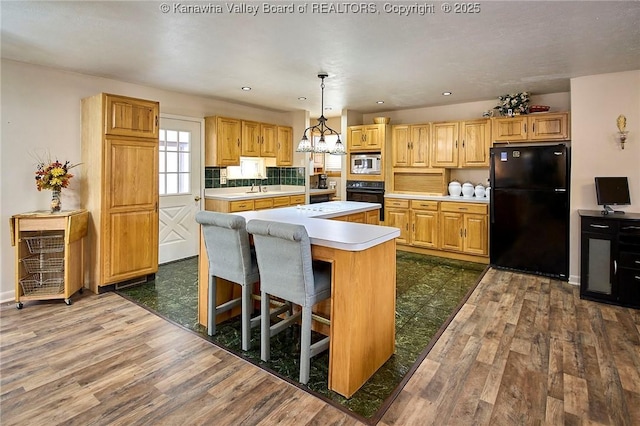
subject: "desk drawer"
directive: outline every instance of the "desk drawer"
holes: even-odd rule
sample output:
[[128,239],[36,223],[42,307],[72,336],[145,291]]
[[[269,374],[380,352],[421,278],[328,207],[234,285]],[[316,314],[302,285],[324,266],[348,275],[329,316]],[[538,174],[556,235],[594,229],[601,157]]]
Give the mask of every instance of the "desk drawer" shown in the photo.
[[622,251],[620,254],[620,267],[624,267],[633,269],[637,270],[640,275],[640,253]]

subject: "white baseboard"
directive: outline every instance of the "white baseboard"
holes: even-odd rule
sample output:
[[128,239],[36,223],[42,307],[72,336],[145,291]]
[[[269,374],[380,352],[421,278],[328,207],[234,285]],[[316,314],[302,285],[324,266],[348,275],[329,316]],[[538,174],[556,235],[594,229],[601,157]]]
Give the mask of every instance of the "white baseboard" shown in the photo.
[[15,302],[15,291],[7,291],[0,293],[0,303],[4,303]]
[[580,276],[578,275],[570,275],[569,278],[568,283],[577,286],[581,285],[580,284]]

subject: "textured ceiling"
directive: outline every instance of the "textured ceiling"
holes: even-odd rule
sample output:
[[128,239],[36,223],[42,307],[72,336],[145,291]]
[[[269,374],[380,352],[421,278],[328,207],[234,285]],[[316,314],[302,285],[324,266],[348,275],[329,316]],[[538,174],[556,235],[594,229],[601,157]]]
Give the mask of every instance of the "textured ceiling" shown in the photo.
[[[537,94],[568,91],[570,77],[640,69],[640,2],[580,1],[489,1],[479,2],[476,13],[443,13],[443,2],[295,2],[282,1],[134,2],[62,2],[0,1],[2,25],[2,57],[172,90],[283,111],[306,109],[313,113],[320,110],[319,71],[327,71],[325,103],[333,108],[326,116],[339,115],[342,108],[366,113],[491,99],[508,92],[527,91]],[[424,14],[398,14],[386,7],[431,4]],[[283,6],[293,5],[294,12],[266,13],[262,3]],[[454,92],[450,97],[441,96],[444,90]],[[196,13],[194,6],[211,11]],[[252,86],[252,91],[241,91],[242,86]],[[255,15],[246,6],[257,7]],[[230,5],[241,9],[230,12]]]

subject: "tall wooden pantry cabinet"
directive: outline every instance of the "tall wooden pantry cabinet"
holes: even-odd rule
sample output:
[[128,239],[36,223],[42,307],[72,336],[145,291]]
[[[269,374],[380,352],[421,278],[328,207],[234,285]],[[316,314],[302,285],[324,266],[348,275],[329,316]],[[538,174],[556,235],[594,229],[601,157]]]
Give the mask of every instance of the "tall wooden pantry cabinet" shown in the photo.
[[102,93],[82,100],[82,156],[84,177],[81,199],[82,207],[91,212],[87,241],[86,281],[92,291],[98,293],[106,286],[146,277],[158,271],[158,196],[159,106],[158,102]]

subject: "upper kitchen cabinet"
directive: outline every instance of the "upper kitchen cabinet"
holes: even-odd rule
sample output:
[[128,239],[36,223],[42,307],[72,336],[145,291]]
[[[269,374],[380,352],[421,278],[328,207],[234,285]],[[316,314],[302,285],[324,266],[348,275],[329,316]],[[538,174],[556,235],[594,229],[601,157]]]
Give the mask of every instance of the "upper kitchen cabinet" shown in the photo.
[[431,141],[432,147],[431,166],[443,168],[458,166],[458,160],[459,126],[459,122],[441,122],[432,124],[432,136]]
[[[158,266],[159,195],[158,188],[159,150],[158,129],[155,120],[141,110],[158,111],[160,105],[156,102],[102,94],[82,99],[82,159],[85,173],[81,195],[81,205],[91,213],[87,238],[89,256],[86,261],[88,282],[92,291],[99,292],[100,287],[146,276],[157,272]],[[114,107],[118,115],[117,119],[113,119]]]
[[543,141],[570,140],[569,112],[563,112],[561,113],[542,113],[512,117],[501,117],[493,118],[493,133],[492,140],[498,142]]
[[347,148],[349,152],[356,151],[380,151],[384,150],[385,144],[389,132],[389,126],[385,124],[373,124],[369,125],[349,126],[347,133]]
[[292,127],[286,126],[277,126],[276,135],[276,166],[293,166],[293,131]]
[[262,123],[250,121],[242,121],[241,140],[241,155],[251,157],[276,157],[276,126],[271,124]]
[[158,138],[158,131],[159,107],[157,102],[143,100],[109,94],[105,94],[106,106],[104,109],[105,130],[105,134],[110,135],[139,137],[152,138]]
[[460,135],[461,143],[459,147],[459,167],[489,167],[489,156],[491,144],[491,122],[487,119],[464,121],[460,123]]
[[418,125],[397,125],[392,127],[392,167],[429,167],[429,150],[430,128],[430,124],[420,124]]
[[470,167],[489,167],[489,150],[491,143],[491,123],[487,118],[477,120],[433,123],[431,144],[432,148],[431,166],[445,168]]
[[241,136],[242,132],[241,121],[237,119],[221,117],[205,117],[205,166],[228,166],[240,164],[241,142]]

